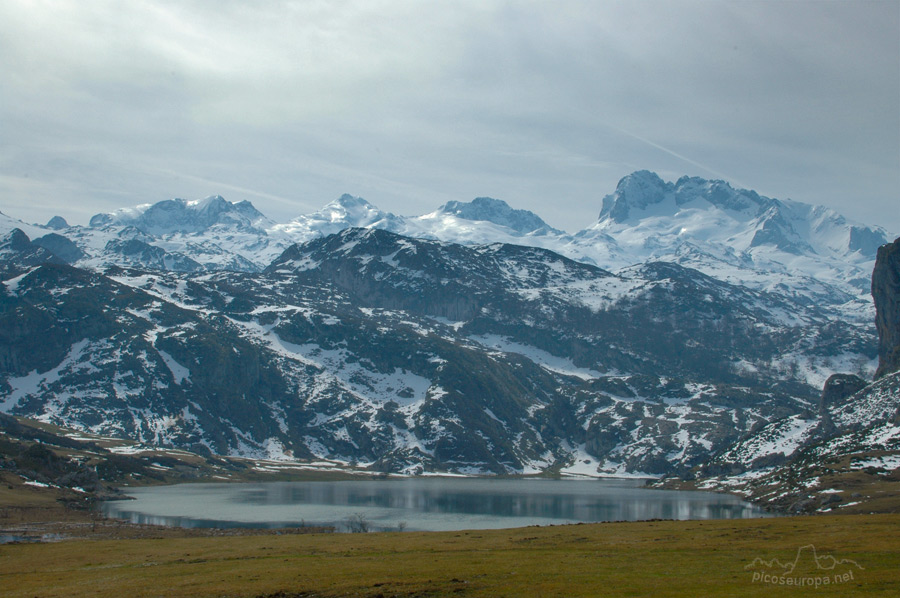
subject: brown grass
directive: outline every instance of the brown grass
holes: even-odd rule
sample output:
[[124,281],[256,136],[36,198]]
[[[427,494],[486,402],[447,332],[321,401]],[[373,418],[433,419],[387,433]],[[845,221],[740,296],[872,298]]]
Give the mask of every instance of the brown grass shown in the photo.
[[[647,596],[787,596],[806,591],[817,596],[892,595],[900,585],[900,515],[843,516],[710,521],[618,523],[439,533],[330,534],[69,542],[0,546],[0,594],[11,597],[54,596]],[[756,559],[792,561],[802,546],[814,545],[818,554],[856,561],[863,569],[853,568],[853,580],[814,589],[753,582],[753,571],[746,569]],[[831,576],[834,571],[806,569],[807,577]]]

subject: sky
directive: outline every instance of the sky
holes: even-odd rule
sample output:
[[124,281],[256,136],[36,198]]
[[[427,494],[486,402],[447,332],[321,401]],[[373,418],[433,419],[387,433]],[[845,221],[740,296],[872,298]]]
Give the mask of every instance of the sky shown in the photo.
[[360,196],[384,210],[407,216],[429,213],[443,203],[489,196],[537,213],[550,224],[573,233],[592,224],[619,180],[635,170],[650,169],[669,181],[687,175],[722,180],[770,197],[827,205],[852,219],[900,234],[900,2],[859,0],[774,1],[416,0],[323,0],[246,2],[235,0],[2,0],[0,14],[0,212],[27,222],[42,223],[59,214],[73,224],[86,224],[92,214],[177,197],[193,200],[218,193],[231,201],[247,200],[279,223],[316,210],[345,193]]

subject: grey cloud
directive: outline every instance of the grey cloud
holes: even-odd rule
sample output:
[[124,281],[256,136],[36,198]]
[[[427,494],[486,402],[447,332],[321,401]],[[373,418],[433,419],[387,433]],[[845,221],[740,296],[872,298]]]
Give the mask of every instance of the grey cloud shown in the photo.
[[553,225],[575,231],[594,220],[602,197],[629,171],[646,167],[673,178],[683,174],[721,177],[770,195],[827,204],[855,218],[900,229],[896,206],[900,158],[900,6],[892,2],[497,2],[240,2],[64,3],[51,6],[14,2],[0,4],[0,65],[7,81],[0,102],[0,190],[4,212],[40,221],[77,203],[92,212],[174,196],[198,197],[220,192],[230,199],[250,199],[275,219],[289,218],[350,191],[389,210],[409,215],[429,211],[442,201],[493,195],[542,214]]

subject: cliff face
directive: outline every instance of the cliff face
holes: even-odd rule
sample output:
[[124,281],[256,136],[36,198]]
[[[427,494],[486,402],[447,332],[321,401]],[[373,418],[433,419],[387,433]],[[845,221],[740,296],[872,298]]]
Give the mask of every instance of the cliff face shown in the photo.
[[892,243],[881,246],[878,250],[872,278],[872,293],[876,309],[876,325],[879,338],[879,366],[875,375],[876,379],[893,372],[900,371],[900,237]]

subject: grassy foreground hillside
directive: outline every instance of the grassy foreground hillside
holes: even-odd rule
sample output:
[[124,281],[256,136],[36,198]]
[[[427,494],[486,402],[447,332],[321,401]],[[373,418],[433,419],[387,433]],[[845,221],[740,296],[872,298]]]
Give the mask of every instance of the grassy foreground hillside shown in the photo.
[[617,523],[442,533],[316,534],[85,541],[0,545],[0,594],[10,597],[89,596],[232,596],[236,597],[357,596],[794,596],[803,593],[819,596],[894,596],[900,586],[900,516],[888,514],[710,521]]

